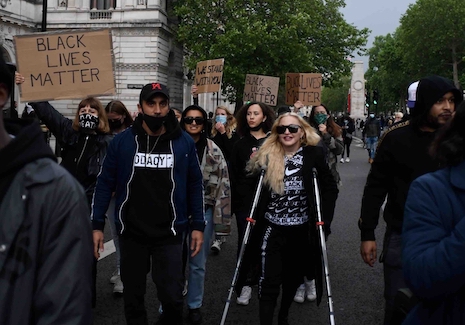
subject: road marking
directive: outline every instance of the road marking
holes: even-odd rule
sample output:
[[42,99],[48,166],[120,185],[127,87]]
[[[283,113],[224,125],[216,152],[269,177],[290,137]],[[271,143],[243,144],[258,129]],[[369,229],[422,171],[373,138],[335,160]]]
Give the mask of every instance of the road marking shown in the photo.
[[98,260],[100,260],[116,252],[116,247],[115,249],[114,241],[112,240],[109,241],[104,243],[104,252],[100,254],[100,256]]

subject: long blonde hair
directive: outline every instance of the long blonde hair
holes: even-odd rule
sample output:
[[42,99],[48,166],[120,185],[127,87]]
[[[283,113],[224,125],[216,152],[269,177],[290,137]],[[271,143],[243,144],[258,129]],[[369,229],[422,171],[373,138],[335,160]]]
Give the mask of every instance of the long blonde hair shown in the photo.
[[255,156],[251,158],[247,166],[247,172],[256,173],[264,166],[267,170],[264,177],[264,182],[275,192],[279,194],[284,194],[284,160],[285,152],[279,140],[279,136],[276,129],[283,117],[290,116],[297,118],[301,127],[304,132],[301,142],[301,147],[310,146],[316,146],[320,140],[320,138],[315,129],[311,126],[301,117],[295,113],[291,112],[280,115],[273,124],[270,136],[265,141],[258,151]]
[[[236,128],[237,124],[236,120],[233,114],[229,111],[227,107],[223,106],[218,106],[215,110],[215,119],[216,117],[216,111],[217,109],[221,109],[225,111],[227,115],[227,118],[225,126],[226,134],[229,140],[230,138],[231,140],[232,135]],[[214,137],[215,137],[217,133],[218,132],[214,126],[212,128],[212,129],[211,133],[213,138]],[[213,125],[216,124],[213,120]]]

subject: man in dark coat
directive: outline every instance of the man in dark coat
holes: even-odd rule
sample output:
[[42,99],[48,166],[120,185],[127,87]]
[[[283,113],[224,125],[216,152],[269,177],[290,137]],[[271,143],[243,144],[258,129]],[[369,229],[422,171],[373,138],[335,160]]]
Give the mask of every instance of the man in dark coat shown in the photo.
[[[58,165],[50,148],[44,140],[42,131],[38,123],[32,119],[16,120],[3,119],[3,114],[0,114],[0,302],[0,324],[62,324],[87,325],[92,323],[91,306],[91,294],[93,251],[89,207],[82,187],[66,170]],[[0,108],[3,108],[11,93],[13,79],[0,56]]]
[[385,132],[378,145],[377,151],[368,176],[363,195],[359,227],[361,231],[361,243],[360,252],[365,263],[372,267],[377,259],[377,250],[374,232],[378,222],[380,210],[387,196],[387,201],[383,215],[387,225],[383,248],[379,261],[383,263],[384,271],[385,289],[384,293],[386,304],[384,324],[393,324],[391,320],[394,306],[394,298],[398,289],[406,287],[403,279],[401,257],[401,235],[404,211],[404,207],[411,182],[423,174],[437,170],[438,165],[429,154],[428,150],[435,136],[437,130],[451,118],[456,106],[463,101],[463,95],[455,86],[451,80],[437,76],[431,76],[420,80],[417,92],[415,107],[411,112],[411,121],[398,123]]

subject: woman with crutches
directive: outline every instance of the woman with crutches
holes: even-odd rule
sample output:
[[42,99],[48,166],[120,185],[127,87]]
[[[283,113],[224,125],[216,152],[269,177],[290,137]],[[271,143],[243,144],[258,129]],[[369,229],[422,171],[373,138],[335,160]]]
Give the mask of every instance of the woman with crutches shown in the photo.
[[[259,173],[263,166],[268,166],[264,179],[264,188],[257,207],[257,224],[260,223],[260,246],[261,266],[259,284],[259,312],[261,325],[271,325],[278,296],[282,287],[281,305],[278,316],[278,325],[288,325],[288,314],[295,293],[306,271],[310,268],[314,269],[317,291],[317,300],[321,302],[322,284],[322,253],[317,234],[316,222],[315,195],[312,176],[313,168],[317,169],[322,200],[323,217],[332,216],[338,192],[337,185],[326,163],[324,149],[317,145],[320,138],[312,127],[303,119],[295,113],[286,113],[278,117],[272,128],[271,134],[257,153],[248,163],[248,170],[253,173]],[[331,221],[324,219],[326,235],[329,234]],[[294,249],[299,246],[303,249]]]

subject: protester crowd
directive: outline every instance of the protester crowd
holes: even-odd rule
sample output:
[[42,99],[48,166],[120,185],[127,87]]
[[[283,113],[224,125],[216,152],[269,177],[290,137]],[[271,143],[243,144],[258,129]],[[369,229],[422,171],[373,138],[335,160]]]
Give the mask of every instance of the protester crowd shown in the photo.
[[[109,224],[116,249],[116,266],[110,280],[115,294],[123,294],[126,324],[149,324],[145,303],[147,273],[151,274],[160,304],[157,324],[181,324],[185,323],[184,307],[187,303],[187,321],[192,324],[208,323],[202,313],[207,260],[211,252],[220,253],[223,244],[237,246],[235,257],[242,261],[235,287],[237,305],[248,305],[255,289],[258,296],[260,325],[270,325],[279,300],[278,325],[288,325],[292,302],[321,301],[325,290],[323,249],[315,225],[324,228],[324,241],[331,240],[331,226],[339,190],[343,183],[338,171],[338,163],[350,163],[350,145],[358,129],[362,132],[371,165],[364,191],[359,222],[361,238],[360,254],[364,262],[373,267],[378,257],[383,264],[385,284],[385,324],[465,324],[465,266],[460,255],[465,248],[465,228],[462,224],[465,206],[464,141],[465,106],[462,93],[450,80],[437,76],[429,76],[414,83],[415,89],[409,89],[409,116],[395,113],[395,119],[383,123],[370,111],[366,121],[355,121],[347,114],[335,117],[324,104],[314,106],[309,117],[300,115],[301,103],[275,110],[262,102],[246,102],[234,115],[227,107],[219,106],[209,115],[198,103],[197,88],[192,88],[194,104],[184,108],[170,107],[170,90],[158,81],[147,84],[141,90],[135,120],[123,102],[114,99],[105,105],[96,97],[83,98],[78,105],[73,119],[66,118],[47,102],[29,102],[21,119],[0,119],[0,324],[91,324],[99,256],[103,251],[105,224]],[[4,62],[0,60],[0,106],[4,106],[14,86],[25,81],[21,74],[11,75]],[[61,165],[44,140],[37,120],[41,121],[55,137],[60,146]],[[387,225],[382,252],[378,254],[375,234],[381,208],[385,202],[383,217]],[[227,242],[234,220],[238,234],[238,243]],[[317,223],[317,208],[322,214],[322,222]],[[316,174],[319,192],[314,191]],[[254,225],[248,239],[247,227]]]

